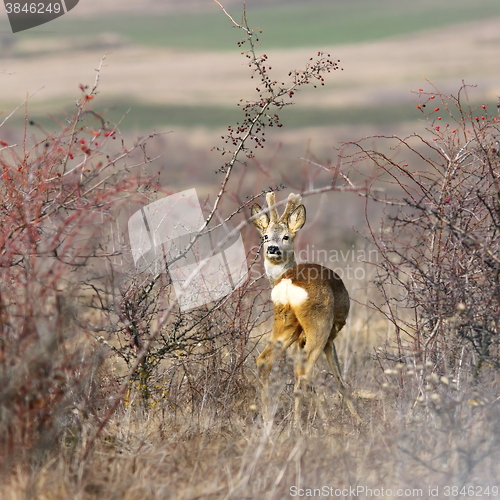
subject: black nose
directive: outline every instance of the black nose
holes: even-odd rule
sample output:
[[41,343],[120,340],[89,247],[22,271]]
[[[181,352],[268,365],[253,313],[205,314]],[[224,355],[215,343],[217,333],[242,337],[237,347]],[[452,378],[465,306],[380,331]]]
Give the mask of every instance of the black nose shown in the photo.
[[267,250],[268,255],[269,254],[273,254],[280,255],[281,251],[280,253],[279,247],[275,246],[269,246]]

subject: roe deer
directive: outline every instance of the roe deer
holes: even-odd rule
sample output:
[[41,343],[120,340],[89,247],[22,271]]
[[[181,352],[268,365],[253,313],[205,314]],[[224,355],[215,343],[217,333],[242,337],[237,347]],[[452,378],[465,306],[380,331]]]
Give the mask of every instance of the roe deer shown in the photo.
[[[270,213],[262,213],[260,205],[254,204],[251,209],[251,215],[257,217],[252,221],[263,237],[264,264],[267,276],[272,286],[271,298],[274,306],[274,322],[270,341],[257,359],[258,372],[266,389],[273,361],[285,350],[294,343],[298,345],[303,361],[296,364],[296,378],[295,391],[298,395],[301,379],[310,380],[313,367],[323,351],[338,383],[339,389],[352,415],[359,422],[360,418],[350,398],[341,374],[337,353],[333,342],[344,325],[350,309],[350,299],[344,283],[336,273],[329,269],[320,265],[307,263],[297,264],[294,251],[294,240],[297,233],[306,222],[306,212],[299,196],[290,194],[284,213],[279,218],[275,203],[275,193],[268,193],[266,197]],[[297,395],[295,404],[295,416],[297,416],[299,401]]]

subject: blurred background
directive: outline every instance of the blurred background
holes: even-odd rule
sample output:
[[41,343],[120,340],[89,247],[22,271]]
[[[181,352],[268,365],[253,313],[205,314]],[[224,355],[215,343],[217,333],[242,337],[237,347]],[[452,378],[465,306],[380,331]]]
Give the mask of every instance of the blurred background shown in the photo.
[[[143,0],[139,2],[131,0],[81,0],[75,9],[58,19],[34,29],[12,35],[6,14],[0,15],[0,78],[1,84],[0,111],[9,112],[30,94],[37,92],[29,101],[29,112],[40,117],[70,109],[79,94],[78,85],[94,83],[94,71],[105,52],[106,58],[101,77],[99,107],[107,107],[116,119],[130,109],[120,128],[139,131],[172,129],[179,135],[187,134],[196,145],[217,142],[218,130],[239,119],[238,100],[256,98],[255,87],[237,43],[243,36],[212,0]],[[312,138],[316,147],[329,147],[336,141],[352,134],[360,136],[371,129],[394,133],[403,124],[407,127],[421,117],[415,108],[415,98],[409,91],[423,87],[431,91],[431,83],[444,93],[457,91],[462,81],[477,85],[471,99],[496,103],[500,90],[500,3],[496,0],[439,0],[378,0],[280,1],[246,0],[248,23],[263,30],[260,50],[268,55],[276,79],[285,79],[289,70],[302,67],[310,56],[321,50],[340,60],[343,71],[331,75],[323,89],[304,89],[292,109],[283,114],[285,133],[304,144]],[[243,8],[240,0],[222,1],[236,21],[241,21]],[[21,112],[15,124],[24,119]]]

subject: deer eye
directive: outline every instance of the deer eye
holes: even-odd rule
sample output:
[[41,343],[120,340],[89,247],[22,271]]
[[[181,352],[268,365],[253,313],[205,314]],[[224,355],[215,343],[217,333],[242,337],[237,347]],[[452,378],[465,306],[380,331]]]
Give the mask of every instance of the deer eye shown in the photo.
[[284,235],[283,240],[289,240],[289,236],[285,236]]
[[264,235],[264,240],[268,240],[268,235]]

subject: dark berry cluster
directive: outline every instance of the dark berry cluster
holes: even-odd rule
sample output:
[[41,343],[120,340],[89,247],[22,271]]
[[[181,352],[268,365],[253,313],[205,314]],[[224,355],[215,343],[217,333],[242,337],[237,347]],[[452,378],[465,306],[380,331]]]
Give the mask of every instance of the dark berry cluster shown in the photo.
[[224,155],[230,154],[232,158],[218,170],[226,174],[235,162],[238,155],[242,153],[248,158],[253,158],[255,149],[264,148],[266,127],[283,127],[278,112],[284,107],[291,104],[290,100],[301,86],[310,84],[317,85],[324,85],[326,73],[340,69],[338,60],[332,60],[330,55],[319,51],[316,58],[311,57],[304,70],[293,70],[288,73],[289,83],[281,82],[272,77],[271,73],[273,69],[266,54],[256,55],[256,44],[259,40],[254,30],[249,29],[247,24],[243,26],[236,25],[245,31],[246,38],[237,43],[239,48],[248,43],[249,50],[241,53],[248,59],[248,65],[252,72],[251,78],[259,80],[256,90],[258,94],[258,99],[251,101],[241,101],[238,105],[244,113],[244,119],[235,126],[229,126],[227,135],[221,137],[229,147],[215,148]]

